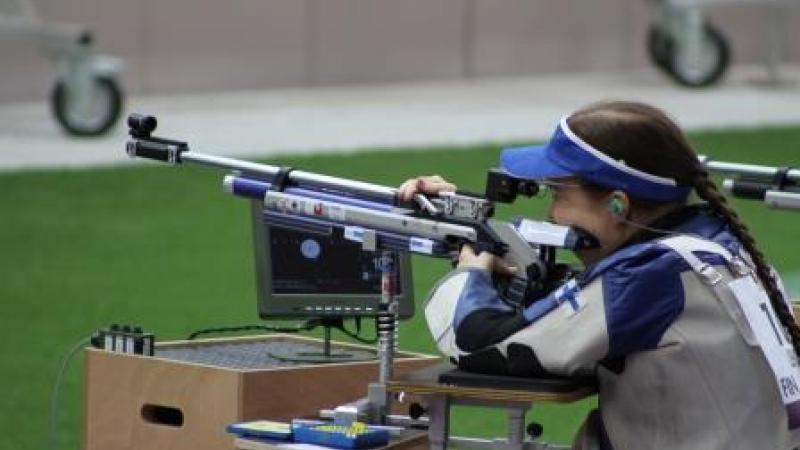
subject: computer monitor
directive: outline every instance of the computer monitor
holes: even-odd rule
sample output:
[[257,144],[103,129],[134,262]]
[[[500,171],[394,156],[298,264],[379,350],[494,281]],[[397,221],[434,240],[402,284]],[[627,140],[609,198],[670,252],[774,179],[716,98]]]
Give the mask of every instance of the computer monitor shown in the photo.
[[[259,316],[263,319],[318,318],[335,317],[377,317],[381,293],[381,274],[376,261],[377,253],[364,251],[361,244],[345,239],[335,226],[311,231],[299,231],[269,223],[265,218],[262,203],[255,201],[251,206],[256,281]],[[410,256],[404,251],[397,254],[397,279],[394,284],[399,305],[399,319],[408,319],[414,315],[413,289]]]

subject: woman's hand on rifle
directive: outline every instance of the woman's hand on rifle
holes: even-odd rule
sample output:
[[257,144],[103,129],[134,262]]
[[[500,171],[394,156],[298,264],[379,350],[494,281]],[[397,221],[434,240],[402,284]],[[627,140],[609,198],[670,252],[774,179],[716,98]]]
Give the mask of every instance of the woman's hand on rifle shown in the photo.
[[[512,275],[516,272],[516,268],[508,265],[500,258],[488,252],[481,252],[477,254],[471,245],[464,245],[459,253],[457,263],[458,267],[469,267],[478,268],[490,273],[496,273],[507,276]],[[434,195],[443,192],[453,192],[457,190],[457,186],[449,182],[438,175],[422,176],[409,179],[403,182],[398,190],[398,195],[401,201],[411,201],[415,194],[425,194]]]
[[489,273],[496,273],[505,276],[511,276],[515,274],[516,268],[505,263],[501,258],[486,251],[481,252],[477,254],[471,245],[466,244],[462,246],[458,259],[458,268],[477,268],[485,271]]
[[421,176],[409,179],[402,183],[398,190],[398,194],[401,201],[411,201],[414,195],[419,193],[426,194],[436,194],[449,191],[452,192],[458,190],[456,185],[447,181],[437,174],[430,176]]

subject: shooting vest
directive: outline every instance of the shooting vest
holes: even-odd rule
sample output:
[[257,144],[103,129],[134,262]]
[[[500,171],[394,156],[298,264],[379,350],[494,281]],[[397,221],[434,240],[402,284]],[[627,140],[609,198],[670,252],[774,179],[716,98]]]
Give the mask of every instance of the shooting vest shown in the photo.
[[[787,450],[800,446],[800,434],[796,429],[794,407],[796,380],[786,379],[786,368],[768,360],[768,353],[783,353],[783,363],[795,360],[786,356],[791,348],[767,303],[765,314],[761,308],[766,297],[743,259],[714,241],[683,235],[647,243],[639,256],[633,248],[623,261],[609,261],[609,272],[616,269],[645,278],[637,288],[636,276],[622,279],[606,272],[585,284],[569,283],[548,297],[556,306],[531,317],[530,324],[491,347],[470,354],[455,346],[460,306],[470,302],[469,295],[486,275],[472,271],[457,271],[440,282],[426,303],[426,317],[438,307],[439,329],[429,323],[442,352],[462,360],[489,351],[501,355],[509,366],[520,366],[514,359],[532,359],[547,373],[574,376],[595,375],[599,391],[599,425],[584,427],[576,442],[576,449],[655,450]],[[665,270],[653,270],[660,260],[676,274],[675,287],[658,281],[671,275]],[[662,298],[681,298],[680,308],[653,314],[666,304]],[[750,298],[737,299],[731,286],[746,286],[752,289]],[[627,296],[632,289],[639,303],[615,303],[615,299]],[[742,303],[752,304],[763,320],[759,322]],[[777,345],[763,342],[765,332],[770,332]],[[444,325],[450,316],[451,327]]]
[[[662,240],[660,244],[668,247],[683,258],[692,269],[681,275],[686,300],[683,312],[664,334],[655,350],[626,355],[624,370],[618,374],[600,365],[597,372],[601,402],[600,413],[607,438],[614,449],[695,449],[788,450],[800,445],[797,420],[796,395],[788,397],[788,406],[780,393],[797,388],[786,387],[785,373],[777,374],[765,355],[775,350],[781,351],[787,360],[796,361],[793,350],[777,320],[762,289],[753,282],[754,276],[745,262],[714,242],[689,236],[681,236]],[[696,257],[697,252],[719,255],[725,263],[714,267]],[[750,284],[756,289],[751,294],[737,297],[741,284]],[[765,328],[758,322],[762,317],[771,323]]]

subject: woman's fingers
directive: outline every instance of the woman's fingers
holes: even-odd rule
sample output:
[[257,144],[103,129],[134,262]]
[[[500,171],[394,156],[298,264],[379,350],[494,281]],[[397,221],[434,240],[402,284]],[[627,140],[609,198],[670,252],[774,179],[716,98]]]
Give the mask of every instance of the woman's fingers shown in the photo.
[[463,244],[459,256],[459,263],[470,260],[472,260],[477,257],[477,256],[472,246],[468,244]]
[[509,265],[503,260],[499,258],[495,257],[494,262],[493,271],[502,275],[511,276],[515,275],[517,271],[517,267]]
[[459,257],[459,262],[458,267],[471,267],[481,269],[491,273],[494,272],[504,275],[512,275],[516,273],[517,268],[507,264],[500,258],[486,251],[477,254],[471,245],[465,243],[462,247]]
[[429,179],[423,178],[418,185],[419,190],[424,193],[433,194],[445,191],[455,191],[457,186],[453,184],[442,179]]
[[416,190],[417,183],[417,179],[409,179],[401,184],[398,190],[398,194],[401,200],[406,201],[410,200],[413,196]]
[[467,267],[472,268],[476,268],[490,272],[494,262],[491,259],[491,255],[486,252],[482,252],[480,255],[476,254],[472,246],[466,244],[462,246],[459,256],[458,268],[463,268]]
[[401,200],[406,201],[411,200],[416,193],[433,194],[437,194],[444,191],[455,191],[457,188],[455,184],[448,182],[438,175],[422,176],[406,180],[402,183],[398,189],[398,194]]

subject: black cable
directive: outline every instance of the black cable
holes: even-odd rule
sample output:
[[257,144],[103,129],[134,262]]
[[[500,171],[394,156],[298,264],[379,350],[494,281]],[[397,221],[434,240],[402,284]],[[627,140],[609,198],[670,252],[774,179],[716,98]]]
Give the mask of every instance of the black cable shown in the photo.
[[307,331],[312,329],[319,325],[315,320],[310,320],[294,327],[280,327],[269,325],[250,325],[201,329],[190,334],[187,338],[187,340],[192,340],[201,335],[216,333],[227,333],[258,330],[261,331],[285,333],[296,333],[302,331]]
[[50,412],[48,436],[48,449],[55,450],[58,448],[57,435],[57,416],[58,400],[63,376],[72,358],[77,351],[87,346],[90,342],[90,337],[82,339],[72,347],[62,360],[61,364],[53,389],[51,396]]
[[[261,331],[285,333],[297,333],[303,331],[309,331],[324,324],[322,319],[312,319],[293,327],[281,327],[270,325],[249,325],[201,329],[190,334],[186,340],[193,340],[199,336],[207,334],[224,333],[231,333],[256,330]],[[349,337],[361,343],[368,344],[375,344],[377,341],[377,330],[375,338],[371,339],[361,337],[358,332],[355,333],[345,328],[343,323],[332,326]]]
[[[351,331],[346,329],[343,324],[340,326],[335,327],[349,337],[359,342],[366,344],[373,344],[377,343],[378,339],[377,326],[376,329],[376,334],[375,338],[371,339],[364,338],[359,335],[359,331],[355,333]],[[356,329],[360,328],[358,325]]]

